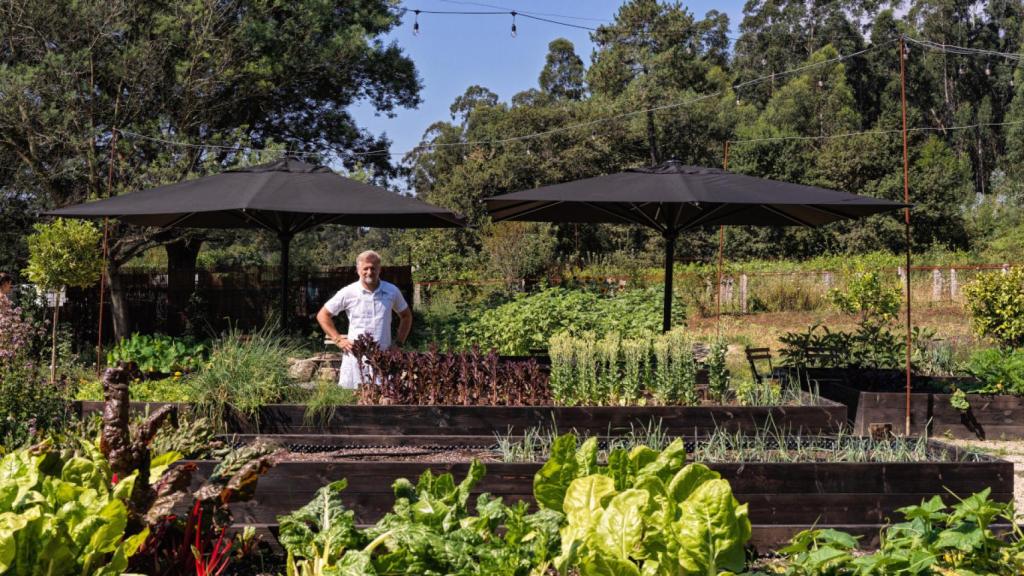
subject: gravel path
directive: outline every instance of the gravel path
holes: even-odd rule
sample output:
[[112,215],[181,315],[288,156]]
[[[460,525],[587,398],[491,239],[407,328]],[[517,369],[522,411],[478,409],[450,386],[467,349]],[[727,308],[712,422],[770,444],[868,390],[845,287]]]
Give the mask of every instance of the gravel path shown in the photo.
[[1018,514],[1024,513],[1024,441],[1020,440],[1007,441],[1001,440],[959,440],[941,439],[945,443],[973,447],[995,457],[1010,461],[1014,464],[1014,492],[1016,508]]

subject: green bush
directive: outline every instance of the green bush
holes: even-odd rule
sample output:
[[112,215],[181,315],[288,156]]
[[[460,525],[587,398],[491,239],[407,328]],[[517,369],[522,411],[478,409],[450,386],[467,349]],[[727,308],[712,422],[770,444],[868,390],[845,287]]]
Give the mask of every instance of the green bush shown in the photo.
[[107,365],[113,365],[118,362],[134,362],[143,373],[172,374],[176,372],[192,372],[200,367],[208,350],[206,344],[196,343],[190,339],[180,339],[161,334],[147,335],[133,333],[128,339],[123,338],[107,355]]
[[970,358],[968,364],[968,372],[980,380],[982,388],[974,391],[984,393],[1000,393],[1024,395],[1024,350],[1011,350],[986,349],[975,352]]
[[[643,290],[629,290],[617,295],[607,296],[592,292],[555,287],[545,289],[535,294],[519,295],[510,302],[485,310],[469,320],[460,329],[458,343],[463,347],[478,345],[485,349],[496,348],[501,354],[524,355],[535,349],[545,349],[550,338],[555,334],[565,331],[575,334],[591,332],[601,337],[610,332],[617,332],[625,338],[648,332],[660,332],[662,325],[662,287],[654,286]],[[673,325],[680,325],[686,318],[678,298],[673,307]]]
[[964,292],[967,298],[967,306],[972,318],[973,326],[978,334],[991,338],[1005,346],[1018,347],[1024,344],[1024,268],[1015,268],[1006,273],[989,273],[980,275],[965,287]]

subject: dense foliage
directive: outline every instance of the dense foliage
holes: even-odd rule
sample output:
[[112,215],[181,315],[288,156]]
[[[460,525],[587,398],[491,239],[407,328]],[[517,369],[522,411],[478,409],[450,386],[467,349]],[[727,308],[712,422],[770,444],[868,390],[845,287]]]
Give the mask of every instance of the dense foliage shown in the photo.
[[[569,41],[552,42],[537,85],[503,100],[484,86],[472,86],[452,104],[452,119],[440,119],[424,133],[424,141],[438,146],[410,153],[412,187],[425,198],[484,221],[477,198],[612,172],[661,159],[676,158],[693,165],[722,166],[724,142],[729,142],[729,166],[733,171],[902,200],[902,162],[898,36],[1016,55],[1021,49],[1021,2],[936,2],[916,0],[897,8],[894,3],[849,0],[826,5],[784,1],[748,3],[738,24],[716,9],[700,17],[681,5],[653,0],[624,1],[613,21],[597,27],[591,63],[585,67]],[[1021,164],[1024,153],[1016,122],[1024,117],[1024,79],[1014,60],[947,53],[912,43],[906,58],[911,197],[914,207],[911,233],[915,253],[936,245],[983,252],[1003,238],[1016,237],[1024,203]],[[731,259],[811,256],[903,248],[903,231],[899,213],[816,229],[728,229],[725,256]],[[653,232],[610,226],[555,224],[556,260],[577,262],[588,253],[634,253],[647,263],[657,265],[662,243]],[[470,267],[487,241],[488,232],[458,231],[420,234],[414,242],[414,257],[426,277],[451,268],[450,248]],[[714,230],[692,230],[676,249],[682,259],[710,260],[717,244]],[[540,132],[546,136],[493,145],[486,142]],[[442,254],[432,253],[439,236],[451,239]],[[727,35],[730,25],[739,24],[740,36],[733,41]],[[1021,253],[1006,241],[1000,255]],[[951,126],[974,126],[964,130],[947,130]]]
[[1017,267],[1005,273],[991,273],[980,275],[976,280],[965,287],[965,292],[974,327],[979,334],[993,339],[1002,346],[1017,347],[1024,345],[1024,268]]
[[[630,290],[604,295],[593,291],[569,289],[562,287],[547,288],[532,294],[517,294],[512,300],[496,306],[483,308],[458,327],[455,345],[462,347],[478,345],[484,348],[495,347],[501,354],[524,355],[536,350],[544,350],[551,336],[567,330],[577,334],[593,332],[601,336],[612,331],[627,336],[659,331],[662,323],[662,290],[658,285],[643,290]],[[673,323],[677,325],[683,322],[685,308],[678,300],[673,307]]]
[[155,373],[161,376],[194,371],[201,367],[207,352],[207,345],[186,339],[180,339],[160,334],[149,335],[134,333],[129,337],[121,339],[116,346],[107,353],[107,365],[114,365],[119,362],[133,363],[145,374]]

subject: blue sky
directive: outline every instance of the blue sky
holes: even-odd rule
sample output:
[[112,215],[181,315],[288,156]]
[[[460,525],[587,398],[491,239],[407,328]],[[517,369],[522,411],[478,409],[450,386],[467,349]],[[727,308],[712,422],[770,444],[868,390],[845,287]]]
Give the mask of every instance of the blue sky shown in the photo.
[[[577,52],[588,66],[593,46],[588,31],[517,17],[517,37],[511,38],[511,15],[478,16],[420,14],[420,35],[413,35],[413,10],[466,11],[516,10],[591,28],[612,20],[623,0],[402,0],[401,5],[410,11],[400,27],[389,35],[415,63],[423,84],[420,108],[412,110],[400,109],[394,119],[376,115],[371,105],[355,106],[352,111],[359,125],[377,134],[386,133],[392,141],[391,152],[402,153],[417,145],[425,129],[435,121],[450,119],[448,106],[472,84],[487,87],[505,101],[517,92],[537,86],[537,79],[544,64],[548,43],[561,36],[573,42]],[[684,2],[691,13],[700,19],[709,10],[716,9],[729,14],[731,27],[734,34],[742,17],[742,0]]]

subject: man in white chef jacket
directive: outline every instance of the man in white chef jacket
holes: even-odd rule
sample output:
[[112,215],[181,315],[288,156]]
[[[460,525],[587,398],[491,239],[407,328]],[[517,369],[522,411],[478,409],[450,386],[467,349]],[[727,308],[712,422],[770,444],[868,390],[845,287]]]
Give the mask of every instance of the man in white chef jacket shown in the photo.
[[[357,257],[356,268],[359,280],[339,290],[331,299],[326,302],[317,315],[317,320],[329,339],[345,352],[339,376],[339,385],[345,388],[356,389],[360,382],[361,362],[351,354],[352,345],[358,337],[364,334],[370,334],[382,349],[403,345],[412,327],[412,312],[398,288],[389,282],[380,280],[381,258],[375,251],[364,251]],[[332,319],[344,310],[349,321],[348,333],[344,335],[338,332]],[[398,314],[400,321],[396,338],[392,340],[391,327],[391,313]]]

